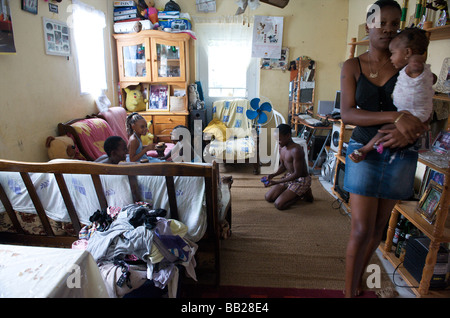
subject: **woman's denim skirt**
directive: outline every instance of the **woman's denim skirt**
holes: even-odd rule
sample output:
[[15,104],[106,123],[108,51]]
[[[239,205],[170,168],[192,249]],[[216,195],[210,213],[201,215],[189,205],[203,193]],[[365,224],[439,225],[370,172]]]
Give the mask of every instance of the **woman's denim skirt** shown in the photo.
[[357,163],[352,161],[348,156],[356,149],[362,148],[363,144],[359,143],[352,139],[350,139],[347,150],[347,154],[345,167],[344,188],[347,192],[366,196],[386,199],[403,200],[411,198],[414,192],[413,188],[418,157],[418,152],[413,147],[392,151],[388,148],[384,150],[381,154],[374,150],[369,152],[363,160]]

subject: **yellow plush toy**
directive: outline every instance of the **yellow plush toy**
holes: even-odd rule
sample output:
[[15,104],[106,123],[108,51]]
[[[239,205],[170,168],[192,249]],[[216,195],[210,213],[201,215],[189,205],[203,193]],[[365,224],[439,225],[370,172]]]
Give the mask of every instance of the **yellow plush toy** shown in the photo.
[[57,137],[49,136],[46,140],[46,146],[48,149],[48,156],[50,160],[55,159],[74,159],[76,155],[76,149],[73,141],[70,137],[66,136],[61,136]]
[[153,143],[154,137],[155,136],[151,133],[150,132],[150,127],[152,123],[150,120],[147,125],[148,127],[148,133],[146,135],[142,135],[141,138],[141,139],[143,146],[145,146]]
[[137,112],[146,110],[146,106],[147,100],[144,99],[139,85],[134,89],[125,88],[126,96],[126,102],[125,104],[128,111],[133,112]]

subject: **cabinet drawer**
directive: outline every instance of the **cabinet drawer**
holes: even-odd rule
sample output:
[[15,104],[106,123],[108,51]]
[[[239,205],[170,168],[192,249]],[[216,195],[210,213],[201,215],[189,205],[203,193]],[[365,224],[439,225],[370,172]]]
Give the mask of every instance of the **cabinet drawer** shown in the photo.
[[187,126],[187,116],[174,116],[158,115],[154,115],[153,118],[153,128],[155,137],[157,137],[157,141],[171,142],[170,136],[172,131],[176,126],[181,125]]
[[162,115],[156,115],[153,117],[154,123],[155,124],[172,124],[176,125],[174,127],[177,125],[186,125],[186,116],[163,115]]

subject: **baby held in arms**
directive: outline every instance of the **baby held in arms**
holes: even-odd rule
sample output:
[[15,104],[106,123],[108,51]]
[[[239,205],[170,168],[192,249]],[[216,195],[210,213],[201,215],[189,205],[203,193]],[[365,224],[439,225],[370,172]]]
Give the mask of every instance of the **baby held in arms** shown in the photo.
[[428,47],[429,41],[425,31],[417,28],[407,28],[400,33],[390,42],[389,49],[392,54],[390,58],[392,63],[397,69],[401,69],[393,92],[393,101],[398,110],[399,115],[393,124],[387,124],[381,127],[380,132],[368,143],[359,149],[355,150],[348,156],[355,162],[360,162],[366,157],[367,153],[375,149],[381,154],[383,151],[383,145],[379,140],[385,135],[381,131],[388,129],[399,123],[407,111],[418,118],[423,122],[427,122],[430,118],[432,112],[434,91],[432,87],[436,79],[435,75],[431,72],[429,64],[425,64],[425,59],[424,55]]

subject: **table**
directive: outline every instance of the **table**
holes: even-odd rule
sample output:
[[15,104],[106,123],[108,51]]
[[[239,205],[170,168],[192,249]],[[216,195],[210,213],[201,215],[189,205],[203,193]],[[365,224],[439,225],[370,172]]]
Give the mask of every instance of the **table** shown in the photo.
[[[315,134],[319,131],[326,131],[326,137],[325,141],[322,146],[314,162],[313,167],[310,167],[310,173],[313,174],[315,173],[315,169],[319,159],[324,150],[326,146],[326,144],[330,138],[332,133],[332,125],[326,126],[314,126],[309,124],[304,120],[300,118],[295,119],[297,120],[299,124],[303,125],[303,127],[299,135],[303,134],[304,130],[307,129],[311,129],[311,133],[308,136],[307,140],[307,144],[310,145],[310,141]],[[312,149],[309,150],[312,151]]]
[[79,250],[63,248],[33,247],[28,246],[6,245],[0,245],[0,297],[5,298],[99,298],[108,298],[108,294],[99,270],[96,263],[90,253],[84,250]]

